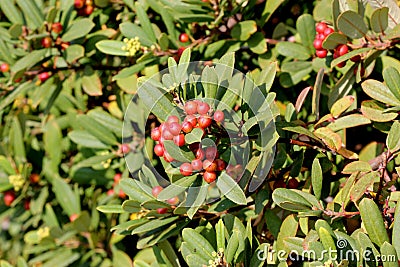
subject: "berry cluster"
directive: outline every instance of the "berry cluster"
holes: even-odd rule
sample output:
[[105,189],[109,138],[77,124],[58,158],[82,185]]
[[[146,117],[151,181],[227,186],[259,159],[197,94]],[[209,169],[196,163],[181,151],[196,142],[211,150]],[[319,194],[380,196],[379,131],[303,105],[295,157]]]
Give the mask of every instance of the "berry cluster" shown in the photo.
[[[160,186],[156,186],[152,188],[152,194],[156,199],[160,193],[163,189],[164,188]],[[176,196],[167,200],[167,203],[171,205],[172,206],[176,206],[179,202],[179,198]],[[165,214],[168,210],[168,208],[164,207],[166,208],[159,208],[155,211],[159,214]]]
[[74,2],[74,6],[77,11],[78,11],[78,15],[83,16],[88,16],[92,13],[94,9],[93,2],[92,0],[75,0]]
[[[328,55],[328,50],[323,48],[322,45],[323,45],[323,41],[327,38],[327,36],[334,32],[334,29],[330,28],[326,23],[322,22],[321,22],[316,25],[316,34],[317,32],[315,39],[313,43],[314,47],[316,50],[316,55],[320,58],[324,58]],[[349,47],[345,44],[340,44],[332,51],[333,55],[334,60],[335,59],[348,53],[349,51]],[[351,61],[356,62],[360,61],[362,59],[361,58],[358,54],[350,59]],[[345,66],[346,62],[344,61],[337,64],[337,67],[341,68]]]
[[[195,128],[200,128],[203,132],[203,137],[205,136],[206,132],[210,130],[213,124],[213,119],[218,124],[224,123],[224,113],[219,110],[212,112],[209,105],[205,102],[197,100],[185,102],[184,111],[186,115],[182,123],[178,117],[173,115],[168,117],[166,121],[151,131],[151,138],[158,143],[154,147],[155,156],[163,157],[166,162],[172,162],[176,160],[165,150],[163,143],[166,140],[172,140],[177,146],[181,147],[186,145],[185,139],[185,135],[191,132]],[[190,163],[186,162],[180,165],[180,173],[185,176],[189,176],[195,173],[201,174],[206,182],[210,183],[216,180],[217,176],[216,172],[222,171],[226,168],[226,164],[224,160],[220,159],[216,146],[204,147],[199,143],[195,143],[187,146],[195,155],[196,158]]]

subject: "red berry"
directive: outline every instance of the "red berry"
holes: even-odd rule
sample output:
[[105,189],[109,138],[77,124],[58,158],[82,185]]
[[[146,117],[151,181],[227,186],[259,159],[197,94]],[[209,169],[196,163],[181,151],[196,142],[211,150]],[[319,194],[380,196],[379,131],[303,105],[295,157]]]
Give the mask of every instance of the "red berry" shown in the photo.
[[155,211],[159,214],[164,214],[169,210],[166,208],[159,208]]
[[192,175],[192,171],[193,171],[191,164],[186,162],[187,163],[183,163],[180,167],[180,173],[185,176],[189,176]]
[[123,199],[126,198],[126,195],[122,189],[120,189],[118,194],[119,198]]
[[70,46],[70,42],[62,42],[61,45],[61,49],[64,50],[65,50]]
[[41,41],[42,47],[47,48],[51,47],[52,45],[52,40],[51,38],[47,36],[48,37],[44,37]]
[[180,147],[184,145],[185,145],[185,138],[184,134],[180,134],[176,136],[175,136],[173,140],[176,145]]
[[215,161],[217,165],[217,171],[221,171],[225,169],[226,168],[226,164],[224,160],[220,159],[216,159]]
[[293,178],[291,178],[290,180],[289,178],[288,184],[288,188],[291,189],[297,189],[299,185],[299,181],[297,179]]
[[84,0],[75,0],[74,3],[75,8],[77,9],[81,9],[84,5]]
[[156,156],[160,157],[164,155],[164,147],[160,144],[156,144],[154,147],[154,151],[155,155],[158,155]]
[[107,192],[108,197],[109,196],[113,196],[115,193],[113,189],[109,189]]
[[121,179],[122,175],[121,173],[116,173],[113,178],[114,179],[114,183],[117,184],[118,184]]
[[205,153],[203,149],[199,148],[195,153],[196,159],[198,159],[203,160],[205,157]]
[[162,131],[162,138],[165,140],[173,140],[174,135],[167,129],[166,129]]
[[175,136],[179,134],[181,130],[181,125],[177,122],[171,122],[173,123],[168,123],[168,129],[171,134]]
[[35,173],[32,173],[29,178],[31,183],[34,184],[38,183],[40,180],[40,175]]
[[124,154],[126,154],[130,152],[130,147],[129,145],[125,143],[126,144],[121,144],[121,152]]
[[313,45],[315,49],[320,50],[322,49],[322,45],[323,41],[319,39],[315,39],[313,43]]
[[45,82],[50,76],[51,75],[47,72],[43,72],[39,74],[38,73],[38,77],[41,82]]
[[203,163],[201,159],[196,159],[191,162],[192,168],[195,171],[201,171],[203,168]]
[[179,198],[176,196],[167,200],[168,204],[173,205],[177,205],[179,202]]
[[3,73],[8,72],[10,68],[9,66],[10,65],[6,63],[2,63],[0,66],[1,73],[2,71]]
[[215,172],[211,172],[205,171],[207,172],[204,172],[203,176],[204,180],[208,183],[211,183],[215,181],[217,176],[216,177],[216,173]]
[[161,137],[161,132],[159,128],[160,127],[158,127],[154,128],[151,132],[151,139],[153,139],[155,141],[159,141]]
[[321,49],[323,50],[317,50],[316,53],[317,57],[321,58],[325,58],[327,55],[328,51],[325,49]]
[[211,117],[203,115],[199,117],[198,120],[199,127],[203,128],[203,129],[208,127],[212,124],[212,120]]
[[321,34],[317,34],[315,38],[315,39],[322,40],[323,41],[326,37],[324,34],[320,33]]
[[169,116],[166,122],[168,123],[172,123],[174,122],[179,123],[180,121],[178,117],[174,115],[170,116]]
[[346,64],[346,62],[344,61],[339,63],[336,65],[336,67],[341,68],[343,68]]
[[197,150],[201,148],[201,143],[197,142],[195,143],[189,144],[189,147],[191,151],[195,153]]
[[14,191],[7,191],[5,192],[4,193],[4,197],[3,195],[5,205],[7,206],[11,206],[12,202],[14,201],[16,197]]
[[354,62],[359,62],[361,60],[361,56],[360,55],[356,55],[350,58],[350,60]]
[[329,27],[327,27],[324,31],[323,35],[324,34],[327,38],[327,36],[334,32],[334,29],[333,29]]
[[164,153],[163,157],[165,161],[169,163],[175,160],[174,159],[167,151],[164,151]]
[[200,101],[197,106],[197,113],[201,115],[205,115],[209,111],[210,107],[207,103],[203,102]]
[[205,155],[206,159],[210,160],[214,160],[214,159],[219,157],[219,155],[216,147],[213,146],[211,147],[206,148],[205,153]]
[[321,22],[317,24],[316,27],[316,32],[320,33],[324,33],[325,29],[326,31],[327,25],[327,24],[323,22]]
[[69,218],[71,222],[75,221],[79,216],[78,214],[72,214]]
[[185,43],[189,41],[189,38],[188,34],[184,33],[181,33],[179,36],[179,41],[183,43]]
[[177,51],[177,54],[178,60],[186,48],[184,47],[179,47]]
[[29,200],[25,200],[24,203],[24,209],[26,210],[30,210],[30,201]]
[[190,122],[186,121],[182,123],[182,131],[186,133],[188,133],[192,131],[193,127],[193,126]]
[[84,9],[85,16],[86,15],[88,16],[93,13],[94,7],[91,5],[86,5]]
[[152,194],[154,197],[158,197],[159,193],[163,190],[163,187],[159,186],[156,186],[152,188]]
[[194,101],[188,101],[187,103],[186,101],[184,108],[186,113],[189,115],[195,114],[197,111],[197,103]]
[[214,119],[215,121],[220,123],[224,121],[224,113],[222,111],[218,110],[216,111],[215,111],[214,115]]
[[197,118],[193,115],[190,115],[186,116],[186,117],[184,121],[186,121],[190,123],[191,123],[192,127],[195,127],[197,123]]
[[57,22],[55,23],[53,23],[52,26],[52,31],[57,34],[61,33],[63,29],[63,27],[61,23]]
[[282,180],[277,180],[279,181],[275,181],[273,187],[274,189],[281,188],[286,188],[286,183]]
[[347,52],[348,54],[348,46],[344,44],[339,45],[336,49],[338,52],[340,57],[341,56],[342,56],[346,54]]
[[207,159],[203,161],[203,169],[204,169],[208,172],[215,172],[217,169],[217,165],[215,161],[211,161]]

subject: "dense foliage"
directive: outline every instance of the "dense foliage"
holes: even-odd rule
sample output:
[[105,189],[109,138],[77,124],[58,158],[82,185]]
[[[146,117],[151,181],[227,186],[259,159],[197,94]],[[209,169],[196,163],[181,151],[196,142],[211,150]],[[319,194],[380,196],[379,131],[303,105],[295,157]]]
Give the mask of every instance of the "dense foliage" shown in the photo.
[[400,122],[400,64],[398,51],[400,36],[400,8],[395,0],[322,0],[314,1],[252,0],[137,0],[1,0],[0,5],[0,227],[0,266],[281,266],[398,266],[400,256],[400,179]]

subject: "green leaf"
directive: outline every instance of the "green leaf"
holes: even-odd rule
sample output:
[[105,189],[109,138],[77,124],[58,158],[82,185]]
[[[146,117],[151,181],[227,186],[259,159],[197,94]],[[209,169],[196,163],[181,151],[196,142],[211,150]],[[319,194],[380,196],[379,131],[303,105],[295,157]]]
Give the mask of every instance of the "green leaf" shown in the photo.
[[382,246],[381,249],[381,258],[386,260],[383,260],[383,267],[397,267],[398,265],[398,258],[397,256],[395,247],[389,243],[385,241]]
[[226,229],[224,223],[222,219],[221,218],[215,226],[216,236],[217,246],[217,250],[221,248],[223,248],[225,251],[225,241],[226,243],[225,233]]
[[218,77],[214,67],[212,67],[206,66],[203,71],[201,77],[201,82],[204,89],[206,99],[207,98],[214,99],[216,96],[218,85]]
[[274,202],[275,203],[282,208],[288,210],[297,212],[302,211],[310,211],[313,206],[313,204],[311,203],[301,195],[296,192],[293,190],[286,189],[282,188],[279,188],[273,191],[272,197]]
[[[125,201],[124,201],[121,207],[123,211],[131,213],[136,213],[141,211],[142,210],[142,206],[141,206],[140,202],[139,202],[135,200],[127,200]],[[143,203],[147,203],[150,201],[147,201]],[[166,204],[165,202],[164,204]]]
[[127,45],[127,44],[121,41],[111,40],[102,40],[96,43],[96,48],[102,52],[106,54],[120,56],[125,56],[129,55],[129,52],[126,50],[125,49]]
[[344,129],[350,128],[362,125],[370,124],[371,122],[369,119],[360,114],[351,114],[346,116],[338,118],[334,122],[330,123],[327,127],[336,132],[337,131]]
[[113,266],[132,266],[132,261],[129,256],[124,252],[120,250],[114,250],[112,256],[113,254]]
[[209,185],[204,182],[206,181],[203,181],[203,185],[195,187],[189,187],[188,192],[186,200],[186,205],[191,208],[187,209],[187,214],[190,219],[192,219],[194,215],[195,215],[197,211],[204,203],[206,199],[208,191]]
[[340,136],[331,129],[327,127],[321,127],[314,131],[314,134],[322,140],[329,148],[336,150],[338,150],[342,148],[342,140]]
[[42,26],[44,19],[43,13],[37,5],[35,1],[15,0],[22,11],[26,20],[27,24],[30,29],[35,30],[40,27]]
[[367,33],[368,29],[363,20],[362,16],[354,12],[355,11],[348,10],[339,15],[337,22],[338,29],[344,33],[346,35],[351,38],[355,39],[364,37]]
[[388,18],[389,10],[387,7],[383,7],[378,9],[377,9],[372,13],[370,21],[372,30],[377,33],[382,33],[382,35],[388,26]]
[[324,39],[322,47],[323,46],[324,49],[330,49],[328,50],[335,49],[338,45],[343,44],[347,44],[347,37],[343,34],[336,32],[334,32],[330,34]]
[[272,15],[276,10],[284,1],[285,0],[269,0],[265,2],[265,7],[262,14],[261,21],[262,22],[262,26],[270,19]]
[[149,47],[155,43],[155,42],[151,40],[144,30],[139,26],[131,22],[124,22],[119,25],[119,29],[120,29],[122,34],[127,38],[131,39],[137,37],[138,37],[141,44]]
[[160,88],[155,85],[153,85],[151,81],[146,81],[139,87],[138,94],[141,100],[158,118],[162,120],[166,120],[169,115],[176,111],[174,106],[168,98],[167,96],[167,92]]
[[101,81],[99,77],[95,71],[89,66],[87,66],[84,71],[84,74],[82,78],[82,87],[87,94],[91,96],[98,96],[102,95],[102,86]]
[[0,8],[2,12],[8,19],[12,24],[18,24],[22,25],[24,24],[23,19],[21,13],[16,6],[14,2],[15,1],[0,1]]
[[400,258],[400,240],[398,237],[400,234],[400,205],[396,205],[396,207],[394,217],[394,222],[392,236],[392,243],[395,248],[397,252],[397,257]]
[[65,50],[66,58],[65,58],[68,63],[72,63],[83,57],[84,57],[85,50],[83,46],[76,44],[72,44],[74,45],[67,46],[69,47]]
[[379,174],[375,171],[376,172],[371,172],[364,175],[360,178],[358,180],[352,188],[351,187],[350,193],[350,197],[351,201],[356,202],[363,196],[367,189],[367,188],[371,187],[374,183],[374,182],[379,181]]
[[181,14],[176,14],[176,18],[186,23],[192,23],[209,22],[214,21],[214,16],[206,14],[187,14],[179,13]]
[[64,180],[59,177],[53,177],[52,181],[53,189],[54,192],[57,200],[65,212],[70,216],[73,214],[79,214],[81,210],[80,203],[79,199],[77,197],[71,188]]
[[300,134],[305,135],[313,139],[318,140],[320,139],[313,133],[307,129],[301,126],[290,126],[282,128],[284,130],[297,133]]
[[278,53],[286,57],[292,58],[300,60],[307,60],[311,55],[307,48],[300,44],[289,42],[279,42],[276,46]]
[[176,161],[183,162],[191,162],[194,158],[194,156],[192,152],[188,152],[184,151],[172,141],[170,140],[165,140],[164,143],[163,143],[166,150]]
[[157,41],[154,31],[148,16],[140,2],[136,2],[135,5],[136,10],[136,14],[138,18],[144,32],[145,32],[147,37],[154,43],[158,42]]
[[392,67],[388,67],[383,70],[383,77],[385,82],[387,86],[396,98],[400,101],[400,85],[398,81],[400,80],[400,76],[399,72],[396,68]]
[[235,181],[225,172],[221,172],[221,173],[217,180],[216,184],[222,195],[223,195],[232,201],[240,205],[245,205],[247,202],[246,197],[243,191]]
[[197,128],[194,128],[191,132],[185,135],[185,141],[187,144],[191,144],[199,142],[202,140],[203,133],[204,133],[201,129]]
[[211,244],[207,241],[207,239],[193,229],[189,228],[185,228],[182,232],[182,235],[183,239],[191,248],[195,248],[196,252],[195,254],[199,254],[211,259],[213,258],[212,253],[214,251],[215,251]]
[[354,103],[355,97],[353,96],[345,96],[334,103],[330,109],[330,111],[333,117],[336,118],[338,117],[345,111]]
[[392,125],[389,133],[388,134],[386,142],[386,145],[391,152],[393,153],[399,150],[400,148],[400,123],[397,121],[395,121]]
[[24,134],[23,134],[21,125],[18,119],[18,117],[13,117],[10,132],[9,141],[12,145],[13,151],[13,155],[18,164],[21,164],[26,162],[26,154],[24,142]]
[[171,217],[163,219],[155,219],[148,222],[134,229],[131,233],[132,235],[135,234],[142,234],[162,227],[170,224],[175,221],[180,217],[176,216],[175,217]]
[[364,117],[365,117],[373,121],[380,122],[386,122],[394,120],[398,115],[397,113],[391,112],[385,112],[385,105],[375,100],[366,100],[368,101],[363,101],[361,104],[361,111]]
[[289,62],[284,62],[281,67],[281,75],[279,76],[279,80],[283,87],[288,88],[292,86],[297,84],[307,77],[312,70],[313,70],[312,66],[312,62],[306,61],[287,61]]
[[[298,229],[298,220],[293,213],[292,215],[287,216],[282,223],[279,234],[278,235],[276,246],[276,250],[279,251],[284,251],[289,252],[284,244],[284,240],[289,237],[295,237]],[[287,256],[287,254],[285,255],[279,255],[282,257]]]
[[346,165],[343,169],[342,173],[346,174],[350,174],[356,172],[367,172],[372,171],[372,167],[371,166],[368,162],[360,161],[355,161]]
[[232,263],[234,259],[235,254],[239,247],[239,243],[240,233],[239,234],[238,230],[234,229],[228,241],[228,243],[226,247],[225,254],[227,263]]
[[98,108],[89,111],[87,114],[88,115],[93,118],[98,122],[111,131],[120,138],[122,135],[123,122],[102,109]]
[[322,186],[323,182],[323,174],[321,166],[317,157],[313,161],[311,174],[312,184],[314,194],[317,199],[320,199],[321,195]]
[[317,75],[313,90],[312,99],[312,113],[315,114],[316,118],[319,118],[319,114],[320,98],[322,88],[322,84],[324,75],[324,69],[322,68],[318,71]]
[[94,136],[99,139],[99,140],[105,144],[110,145],[117,145],[118,143],[115,136],[107,129],[106,129],[92,117],[85,115],[78,115],[77,117],[77,121],[79,125],[83,128],[90,134]]
[[178,195],[187,190],[188,187],[192,185],[195,180],[197,179],[197,175],[192,175],[194,176],[185,177],[171,184],[163,189],[157,197],[157,199],[162,200],[166,200]]
[[142,203],[151,200],[153,200],[153,196],[151,196],[151,188],[149,189],[150,193],[147,192],[144,185],[133,179],[129,178],[123,178],[120,182],[119,184],[121,188],[130,198],[131,199],[136,200]]
[[372,199],[365,198],[360,202],[359,206],[361,218],[365,228],[372,242],[376,244],[380,248],[385,242],[389,242],[389,240],[385,226],[383,220],[381,212],[378,207]]
[[389,9],[389,16],[388,14],[389,20],[389,28],[393,28],[399,24],[400,20],[400,9],[396,1],[390,0],[386,1],[378,0],[367,0],[367,1],[370,5],[372,8],[377,9],[384,7],[388,7]]
[[232,37],[241,41],[245,41],[249,39],[251,35],[257,32],[257,25],[255,21],[251,20],[246,20],[248,21],[243,21],[236,24],[235,25],[232,30],[231,33]]
[[255,32],[248,41],[247,43],[250,49],[253,53],[260,54],[264,54],[267,50],[267,44],[265,40],[264,35],[260,32]]
[[105,149],[109,148],[109,146],[100,141],[100,140],[86,131],[75,130],[68,133],[68,137],[74,142],[85,147],[97,148],[101,149]]
[[11,71],[15,73],[22,71],[26,69],[29,69],[33,67],[37,64],[44,59],[47,52],[47,49],[43,49],[39,50],[35,50],[31,52],[25,56],[21,58],[11,67]]
[[362,88],[366,94],[373,98],[386,104],[388,104],[394,106],[400,106],[400,100],[396,98],[396,97],[390,90],[386,85],[376,80],[370,79],[365,81],[361,84]]
[[47,156],[51,161],[51,165],[53,166],[55,170],[58,170],[58,168],[61,163],[62,157],[63,157],[62,153],[62,149],[60,147],[53,145],[56,144],[61,144],[63,138],[61,130],[59,126],[56,121],[57,120],[49,120],[46,124],[44,131],[43,137],[44,145]]
[[[323,245],[325,249],[331,251],[335,251],[336,247],[334,240],[330,233],[326,228],[322,227],[321,226],[318,230],[318,234]],[[337,256],[336,255],[336,253],[332,253],[333,257]]]
[[106,205],[102,205],[97,207],[96,209],[101,212],[104,213],[123,213],[124,211],[121,205],[113,204],[110,204]]
[[296,23],[296,27],[301,39],[301,43],[308,48],[310,53],[314,53],[315,49],[314,50],[313,42],[315,38],[315,22],[313,16],[309,14],[303,14],[297,19]]
[[362,48],[351,51],[348,53],[333,60],[330,65],[333,67],[342,62],[348,61],[348,60],[357,55],[361,55],[373,49],[370,47],[365,47],[367,48]]
[[96,25],[88,18],[85,18],[73,21],[71,25],[67,28],[65,32],[62,36],[62,40],[65,42],[69,42],[83,37],[87,35],[93,28]]

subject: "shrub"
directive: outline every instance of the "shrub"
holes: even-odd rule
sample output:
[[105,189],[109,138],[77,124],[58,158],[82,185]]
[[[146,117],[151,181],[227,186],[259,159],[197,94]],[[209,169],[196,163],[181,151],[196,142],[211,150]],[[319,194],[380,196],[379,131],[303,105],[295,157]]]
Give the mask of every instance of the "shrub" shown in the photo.
[[176,1],[105,1],[101,0],[33,1],[0,1],[0,87],[1,133],[0,150],[0,220],[2,229],[0,246],[1,266],[295,266],[397,266],[400,255],[399,178],[400,126],[398,116],[400,103],[398,50],[400,10],[396,2],[322,0],[317,2],[180,0]]

